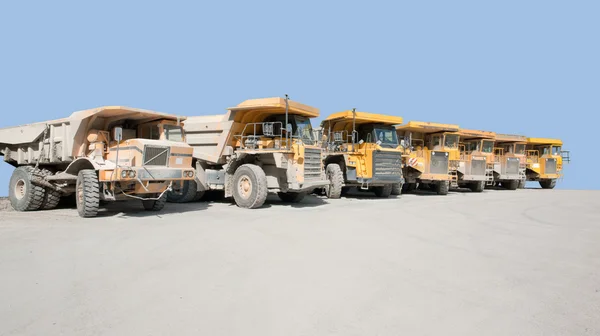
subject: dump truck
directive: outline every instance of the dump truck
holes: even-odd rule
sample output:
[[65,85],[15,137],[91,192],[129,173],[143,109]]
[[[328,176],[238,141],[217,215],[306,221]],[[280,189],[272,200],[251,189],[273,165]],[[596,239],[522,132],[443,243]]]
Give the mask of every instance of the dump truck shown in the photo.
[[330,184],[325,176],[322,160],[322,149],[316,145],[311,123],[311,119],[319,116],[319,109],[290,100],[286,95],[285,99],[278,97],[247,100],[234,107],[230,107],[225,115],[199,116],[189,117],[184,123],[187,142],[194,148],[193,159],[197,177],[194,181],[184,182],[168,194],[170,202],[188,202],[201,197],[204,192],[211,190],[224,190],[224,197],[232,197],[238,206],[244,208],[257,208],[263,205],[269,192],[276,193],[283,202],[300,202],[306,194]]
[[458,147],[459,137],[458,133],[459,129],[458,125],[416,121],[410,121],[406,124],[395,127],[400,141],[404,144],[403,167],[403,174],[405,182],[402,191],[407,192],[414,191],[419,184],[422,189],[429,189],[440,195],[447,195],[450,186],[455,186],[457,182],[457,175],[456,170],[459,158]]
[[457,170],[458,174],[458,187],[469,188],[472,192],[481,192],[485,189],[486,185],[493,185],[494,144],[496,135],[494,132],[476,130],[460,129],[459,132],[460,139],[459,148],[460,157]]
[[496,134],[494,152],[493,175],[494,184],[503,188],[511,190],[515,190],[518,188],[524,188],[525,181],[526,177],[525,173],[526,169],[526,153],[527,137],[521,135],[505,134]]
[[321,144],[325,147],[324,162],[327,177],[330,183],[324,190],[328,198],[338,198],[351,187],[357,187],[363,190],[373,191],[377,197],[389,197],[394,186],[402,185],[402,155],[403,151],[399,144],[394,125],[401,124],[404,120],[400,117],[349,110],[332,114],[322,121],[321,126],[325,141]]
[[557,180],[562,176],[562,168],[563,162],[570,162],[569,151],[562,151],[562,141],[558,139],[542,138],[527,138],[527,149],[526,154],[527,158],[526,171],[526,177],[527,181],[537,181],[543,189],[553,189],[556,185]]
[[106,106],[75,112],[68,118],[0,129],[0,154],[4,156],[4,161],[16,167],[9,181],[9,197],[12,207],[19,211],[44,210],[55,208],[61,197],[74,194],[78,212],[81,217],[92,217],[97,215],[101,201],[112,201],[130,199],[140,200],[146,210],[159,211],[165,206],[166,192],[174,181],[194,180],[195,174],[192,164],[192,148],[186,144],[181,122],[184,118],[169,114],[121,106]]

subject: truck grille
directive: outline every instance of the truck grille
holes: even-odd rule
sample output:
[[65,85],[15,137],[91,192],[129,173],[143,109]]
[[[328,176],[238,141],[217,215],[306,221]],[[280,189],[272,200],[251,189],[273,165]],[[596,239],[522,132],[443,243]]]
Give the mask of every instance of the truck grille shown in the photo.
[[304,162],[304,181],[316,180],[320,180],[322,172],[322,159],[321,150],[317,148],[305,148],[304,153],[305,153]]
[[448,170],[449,154],[446,152],[441,152],[431,151],[430,173],[435,174],[448,174]]
[[401,158],[401,154],[399,153],[377,152],[373,152],[373,166],[374,177],[381,179],[397,179],[402,176]]
[[557,166],[556,159],[553,158],[549,159],[546,159],[545,168],[545,174],[556,174],[557,172]]
[[472,160],[471,163],[471,169],[470,174],[473,175],[485,175],[486,173],[486,160]]
[[154,146],[146,145],[144,149],[143,162],[145,163],[142,165],[153,166],[167,166],[168,164],[169,156],[170,152],[169,147],[161,146]]
[[519,172],[520,160],[517,158],[507,158],[506,167],[506,174],[518,174]]

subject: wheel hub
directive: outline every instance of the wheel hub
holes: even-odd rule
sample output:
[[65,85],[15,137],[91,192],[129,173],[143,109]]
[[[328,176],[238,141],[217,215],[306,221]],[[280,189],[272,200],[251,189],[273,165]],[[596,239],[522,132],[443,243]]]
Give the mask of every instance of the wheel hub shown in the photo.
[[14,190],[15,197],[20,200],[24,198],[27,191],[27,187],[24,179],[19,179],[15,185]]
[[249,198],[252,192],[252,182],[248,176],[244,175],[239,179],[238,188],[240,196],[241,196],[245,199]]

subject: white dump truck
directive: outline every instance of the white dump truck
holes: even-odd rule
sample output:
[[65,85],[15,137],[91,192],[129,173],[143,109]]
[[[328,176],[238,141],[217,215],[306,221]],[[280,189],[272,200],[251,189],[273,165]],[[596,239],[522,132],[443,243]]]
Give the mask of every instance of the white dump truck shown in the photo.
[[290,100],[286,98],[268,98],[247,100],[236,106],[229,108],[225,115],[200,116],[190,117],[183,123],[188,142],[194,149],[193,157],[197,177],[195,181],[180,183],[168,194],[170,202],[187,202],[200,198],[206,190],[223,190],[226,197],[232,197],[238,206],[244,208],[257,208],[263,205],[269,192],[276,193],[283,202],[298,202],[315,189],[330,185],[324,173],[321,148],[315,144],[315,139],[310,120],[320,115],[318,109]]
[[174,181],[194,180],[195,174],[192,164],[192,148],[185,143],[185,134],[180,124],[184,119],[170,114],[119,106],[109,106],[75,112],[68,118],[0,129],[0,155],[4,155],[4,161],[16,167],[9,182],[9,199],[14,209],[20,211],[45,210],[56,207],[61,197],[75,193],[78,213],[83,217],[93,217],[98,213],[100,202],[135,198],[142,201],[145,210],[160,211],[166,202],[166,192]]

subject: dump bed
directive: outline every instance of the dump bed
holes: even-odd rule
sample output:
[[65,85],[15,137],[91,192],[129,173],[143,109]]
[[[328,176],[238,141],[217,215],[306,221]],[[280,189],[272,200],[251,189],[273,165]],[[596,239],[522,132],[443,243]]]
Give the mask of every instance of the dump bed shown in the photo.
[[429,134],[427,133],[448,132],[459,132],[459,126],[454,124],[446,124],[430,122],[410,121],[406,124],[395,127],[399,131],[405,131]]
[[104,130],[126,119],[132,123],[146,122],[165,119],[170,120],[184,120],[185,118],[159,112],[120,106],[106,106],[97,108],[75,112],[66,118],[0,129],[0,154],[5,156],[5,160],[13,164],[21,165],[26,164],[35,164],[39,158],[41,163],[54,163],[69,162],[76,158],[84,155],[88,144],[86,140],[89,130],[93,129]]
[[460,129],[459,132],[461,139],[492,139],[492,140],[496,138],[496,133],[489,131],[476,130],[464,129]]
[[527,138],[527,143],[531,145],[551,145],[562,146],[562,140],[558,139],[546,138]]
[[[234,142],[234,135],[240,135],[247,124],[263,122],[270,115],[282,115],[286,113],[286,100],[279,97],[271,98],[251,99],[229,108],[227,113],[220,115],[199,116],[189,117],[184,124],[187,143],[194,148],[194,158],[217,164],[222,164],[226,162],[226,156],[233,154]],[[289,114],[301,115],[310,118],[319,117],[319,109],[294,101],[288,100],[287,109]],[[252,127],[246,128],[246,135],[250,132]]]
[[371,124],[380,124],[392,126],[402,124],[404,119],[402,117],[379,114],[347,110],[342,112],[335,113],[327,117],[321,124],[322,127],[327,127],[331,126],[332,131],[338,131],[345,130],[352,131],[352,125]]
[[496,142],[524,142],[528,141],[526,136],[510,134],[496,134]]

